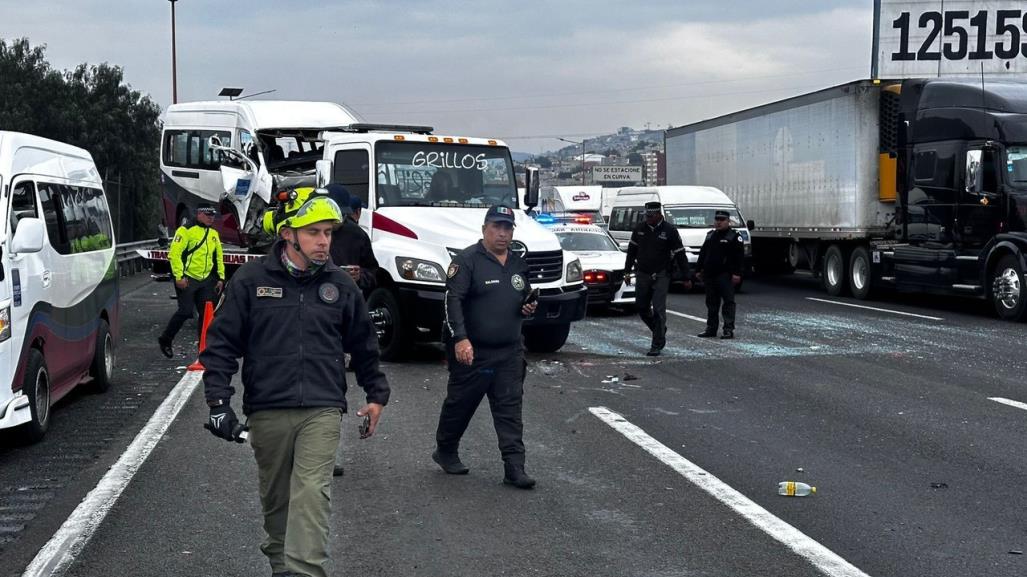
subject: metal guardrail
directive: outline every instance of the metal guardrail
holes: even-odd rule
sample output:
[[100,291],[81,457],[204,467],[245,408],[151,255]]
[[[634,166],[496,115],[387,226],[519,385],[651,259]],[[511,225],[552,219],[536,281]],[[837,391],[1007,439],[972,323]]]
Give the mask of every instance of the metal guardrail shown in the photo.
[[145,250],[158,248],[158,242],[156,238],[147,240],[118,244],[116,248],[116,258],[120,276],[126,276],[134,274],[150,266],[149,262],[137,252],[139,249]]

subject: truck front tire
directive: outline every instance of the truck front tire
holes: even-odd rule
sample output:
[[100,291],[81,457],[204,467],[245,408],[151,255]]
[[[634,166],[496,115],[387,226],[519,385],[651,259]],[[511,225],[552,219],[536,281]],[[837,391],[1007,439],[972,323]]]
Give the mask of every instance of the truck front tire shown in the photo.
[[825,253],[823,259],[822,282],[827,293],[831,296],[840,296],[844,293],[847,277],[847,271],[845,253],[838,244],[832,244]]
[[561,348],[566,343],[570,330],[570,323],[563,324],[532,326],[524,327],[523,331],[525,346],[529,352],[544,353],[550,353],[555,352]]
[[1017,256],[1008,254],[1000,258],[990,277],[991,281],[989,292],[994,307],[999,317],[1005,320],[1016,321],[1024,319],[1027,308],[1025,304],[1025,298],[1023,277],[1024,271]]
[[385,361],[397,361],[404,357],[409,348],[409,339],[404,326],[404,320],[397,300],[394,294],[387,288],[378,288],[371,293],[367,301],[368,311],[378,333],[378,338],[380,358]]

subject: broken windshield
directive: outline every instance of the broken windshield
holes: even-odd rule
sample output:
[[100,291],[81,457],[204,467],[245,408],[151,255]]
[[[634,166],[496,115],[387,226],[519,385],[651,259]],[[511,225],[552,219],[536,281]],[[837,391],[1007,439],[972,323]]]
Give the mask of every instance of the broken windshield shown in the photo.
[[512,164],[508,150],[500,147],[410,142],[381,142],[376,145],[377,179],[376,193],[378,206],[440,206],[485,207],[503,203],[512,208],[517,208],[516,190]]

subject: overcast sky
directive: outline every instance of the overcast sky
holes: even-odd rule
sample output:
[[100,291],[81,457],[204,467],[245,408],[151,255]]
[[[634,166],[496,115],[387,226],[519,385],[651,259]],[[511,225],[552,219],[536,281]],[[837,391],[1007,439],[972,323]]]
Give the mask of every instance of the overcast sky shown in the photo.
[[[367,121],[434,125],[439,133],[505,138],[515,151],[554,150],[565,145],[551,137],[577,138],[611,132],[622,126],[676,126],[869,75],[872,29],[872,0],[682,0],[510,2],[409,1],[183,0],[177,1],[178,101],[214,99],[222,86],[239,86],[250,92],[275,89],[267,98],[339,101],[350,106]],[[123,66],[127,82],[165,107],[171,103],[170,3],[166,0],[0,0],[0,38],[28,37],[33,45],[46,44],[48,61],[59,69],[103,61]]]

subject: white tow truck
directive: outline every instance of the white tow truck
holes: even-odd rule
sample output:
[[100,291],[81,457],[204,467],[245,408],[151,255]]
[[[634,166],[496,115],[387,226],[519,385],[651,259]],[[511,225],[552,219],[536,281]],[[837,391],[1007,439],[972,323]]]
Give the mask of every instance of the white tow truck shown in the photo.
[[[342,105],[321,102],[237,101],[170,105],[165,117],[161,159],[165,222],[176,226],[188,218],[199,201],[219,202],[222,216],[216,225],[225,241],[239,246],[239,251],[226,250],[226,265],[230,268],[263,254],[272,240],[259,227],[264,213],[275,208],[274,192],[296,187],[340,183],[366,204],[359,223],[369,234],[378,264],[377,287],[368,297],[368,307],[377,328],[383,359],[399,359],[414,341],[438,341],[443,321],[446,273],[453,254],[481,239],[481,227],[488,207],[497,204],[531,207],[537,205],[539,188],[536,169],[527,169],[524,198],[519,200],[510,150],[500,140],[434,135],[431,127],[366,124]],[[524,325],[525,346],[535,352],[554,352],[564,345],[572,322],[585,318],[586,294],[580,260],[562,248],[555,235],[518,210],[512,250],[528,260],[531,284],[540,289],[538,310]],[[157,250],[144,254],[167,268],[167,252]]]

